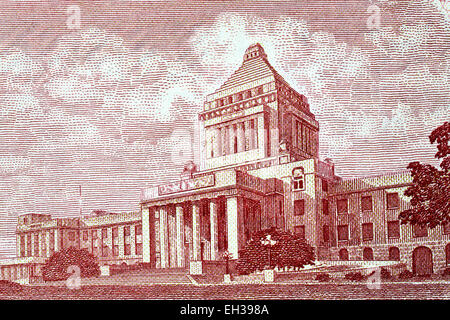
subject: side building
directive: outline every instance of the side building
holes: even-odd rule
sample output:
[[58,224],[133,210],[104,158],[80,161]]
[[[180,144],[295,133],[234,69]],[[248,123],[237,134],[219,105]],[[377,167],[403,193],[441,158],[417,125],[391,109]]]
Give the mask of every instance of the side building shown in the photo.
[[134,264],[142,261],[142,250],[143,246],[141,217],[141,213],[114,213],[94,214],[73,218],[53,218],[49,215],[32,213],[19,216],[16,231],[16,259],[0,261],[0,279],[26,282],[42,276],[42,267],[46,260],[55,252],[68,247],[84,248],[98,258],[100,265]]

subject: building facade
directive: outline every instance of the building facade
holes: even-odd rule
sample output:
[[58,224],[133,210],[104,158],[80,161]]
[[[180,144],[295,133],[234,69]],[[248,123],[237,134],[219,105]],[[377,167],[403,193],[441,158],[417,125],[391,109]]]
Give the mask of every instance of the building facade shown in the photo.
[[84,248],[97,257],[101,265],[108,264],[133,264],[142,260],[142,226],[140,213],[104,213],[72,218],[54,218],[46,214],[27,214],[19,216],[16,231],[17,258],[48,258],[55,252],[68,247]]
[[343,180],[335,174],[333,162],[319,160],[319,125],[309,108],[307,98],[292,89],[270,64],[262,47],[257,43],[247,49],[241,66],[219,89],[206,97],[203,110],[199,115],[206,135],[200,171],[191,164],[179,181],[143,189],[141,202],[144,238],[143,261],[159,268],[184,267],[200,264],[205,261],[220,260],[224,251],[229,251],[236,260],[240,251],[255,231],[272,227],[301,234],[315,249],[318,260],[393,260],[405,263],[409,269],[419,274],[441,271],[450,263],[450,227],[440,227],[429,230],[399,224],[398,214],[410,205],[403,192],[412,181],[410,174],[406,172],[358,179]]

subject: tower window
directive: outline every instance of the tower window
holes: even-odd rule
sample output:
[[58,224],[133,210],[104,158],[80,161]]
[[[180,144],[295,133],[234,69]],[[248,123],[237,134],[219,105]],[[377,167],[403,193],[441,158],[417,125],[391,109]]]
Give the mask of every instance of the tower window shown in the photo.
[[305,180],[304,173],[304,169],[301,167],[293,169],[293,174],[292,172],[293,178],[293,189],[296,190],[304,190],[304,178]]

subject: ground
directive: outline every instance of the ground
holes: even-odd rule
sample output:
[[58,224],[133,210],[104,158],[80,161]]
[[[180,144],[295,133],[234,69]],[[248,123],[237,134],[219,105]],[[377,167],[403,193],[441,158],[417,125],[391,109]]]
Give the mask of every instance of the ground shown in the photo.
[[382,283],[380,289],[369,289],[365,283],[351,283],[335,284],[330,283],[304,284],[238,284],[226,285],[222,284],[208,285],[181,284],[173,285],[149,285],[133,286],[93,285],[83,286],[79,289],[69,289],[64,286],[24,286],[19,292],[16,288],[8,292],[0,290],[0,299],[66,299],[70,300],[79,299],[178,299],[186,300],[193,299],[303,299],[319,300],[324,299],[420,299],[450,299],[450,286],[448,282],[398,283]]

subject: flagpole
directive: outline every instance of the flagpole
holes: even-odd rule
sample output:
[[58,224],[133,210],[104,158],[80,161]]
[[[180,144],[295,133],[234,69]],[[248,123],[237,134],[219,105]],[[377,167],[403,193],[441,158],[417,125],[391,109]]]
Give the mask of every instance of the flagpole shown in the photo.
[[80,184],[79,186],[79,205],[80,217],[82,214],[82,188]]

